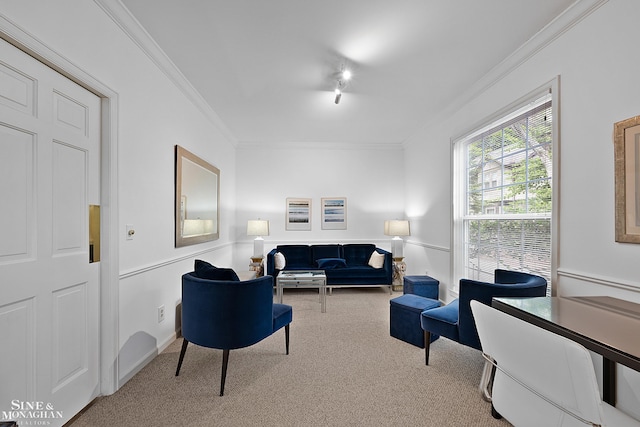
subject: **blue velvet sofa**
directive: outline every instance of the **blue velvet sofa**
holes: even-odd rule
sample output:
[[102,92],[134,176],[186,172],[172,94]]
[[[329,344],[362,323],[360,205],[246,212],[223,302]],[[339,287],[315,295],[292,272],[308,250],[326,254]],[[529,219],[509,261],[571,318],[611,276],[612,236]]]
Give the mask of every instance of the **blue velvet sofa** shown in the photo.
[[[285,263],[284,270],[324,270],[327,278],[327,286],[330,290],[335,287],[360,287],[387,286],[392,292],[393,262],[391,252],[378,248],[373,244],[319,244],[317,245],[279,245],[267,254],[267,274],[275,278],[281,270],[276,269],[275,256],[278,252],[284,256]],[[374,251],[384,256],[384,260],[381,268],[375,268],[368,264]]]

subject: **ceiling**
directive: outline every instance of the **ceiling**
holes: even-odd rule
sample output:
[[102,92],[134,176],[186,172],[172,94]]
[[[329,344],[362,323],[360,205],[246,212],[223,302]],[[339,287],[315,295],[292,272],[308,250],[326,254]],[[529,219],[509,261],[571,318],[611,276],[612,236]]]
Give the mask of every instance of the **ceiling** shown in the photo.
[[[570,6],[576,0],[325,0],[321,1],[299,0],[121,0],[128,9],[215,112],[237,143],[401,144],[421,126]],[[336,74],[344,63],[354,74],[338,106],[334,102]]]

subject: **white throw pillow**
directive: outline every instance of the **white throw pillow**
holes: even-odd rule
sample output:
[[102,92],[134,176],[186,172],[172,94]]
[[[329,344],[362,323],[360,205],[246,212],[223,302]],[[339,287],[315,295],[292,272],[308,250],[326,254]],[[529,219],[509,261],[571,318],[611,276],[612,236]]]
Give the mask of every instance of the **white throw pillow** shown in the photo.
[[367,264],[371,266],[371,267],[376,268],[378,269],[383,267],[385,255],[378,252],[374,250]]
[[277,252],[274,256],[274,265],[275,269],[279,270],[283,270],[286,266],[286,262],[285,258],[283,254],[279,252]]

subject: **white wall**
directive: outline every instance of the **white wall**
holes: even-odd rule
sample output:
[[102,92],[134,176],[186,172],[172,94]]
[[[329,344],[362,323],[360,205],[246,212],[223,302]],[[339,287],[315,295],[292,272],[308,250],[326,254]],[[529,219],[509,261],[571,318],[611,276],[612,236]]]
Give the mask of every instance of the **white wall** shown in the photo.
[[[181,293],[180,275],[191,269],[194,255],[225,265],[231,264],[234,234],[235,206],[235,147],[213,123],[173,84],[95,2],[81,0],[37,1],[3,0],[1,13],[11,22],[44,43],[48,47],[118,94],[118,108],[119,242],[119,277],[117,285],[119,296],[119,359],[118,376],[122,383],[175,337],[175,308]],[[174,144],[179,144],[221,169],[221,232],[219,241],[178,249],[174,248]],[[125,240],[125,224],[135,225],[134,240]],[[166,307],[166,319],[160,324],[157,320],[157,309],[161,304]]]
[[[403,181],[403,152],[401,146],[356,148],[352,146],[330,147],[319,145],[298,147],[293,143],[285,146],[263,147],[258,145],[242,146],[237,150],[237,217],[238,263],[248,263],[252,252],[252,237],[246,236],[247,219],[266,219],[270,221],[270,235],[265,238],[265,253],[278,244],[327,242],[331,243],[372,242],[390,251],[390,237],[383,235],[384,220],[403,217],[404,196]],[[286,197],[312,198],[312,231],[285,231]],[[321,230],[321,197],[347,197],[347,230]]]
[[[419,215],[419,220],[414,220],[415,239],[426,245],[450,249],[451,217],[451,188],[447,178],[451,176],[451,162],[441,161],[449,156],[452,139],[470,130],[476,124],[557,76],[560,76],[561,141],[560,174],[555,181],[560,193],[558,251],[558,282],[553,284],[560,295],[596,294],[616,296],[640,303],[640,280],[637,263],[640,258],[640,245],[615,243],[614,238],[614,165],[612,133],[614,123],[640,114],[640,86],[637,81],[640,58],[634,53],[640,32],[636,23],[640,17],[640,2],[633,0],[609,0],[591,14],[461,107],[427,125],[413,136],[406,146],[406,209],[410,216]],[[619,371],[619,406],[640,419],[640,381],[637,374],[622,367]],[[437,266],[435,277],[450,282],[448,271],[450,260],[445,250],[426,248],[426,258],[421,252],[411,250],[406,263],[429,267],[429,258],[441,259],[447,267]],[[425,162],[430,168],[420,167]]]

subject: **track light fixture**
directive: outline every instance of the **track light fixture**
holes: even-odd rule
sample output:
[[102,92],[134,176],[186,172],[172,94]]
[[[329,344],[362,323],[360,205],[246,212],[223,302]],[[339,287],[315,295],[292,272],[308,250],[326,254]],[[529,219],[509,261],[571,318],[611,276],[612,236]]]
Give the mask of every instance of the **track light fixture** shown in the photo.
[[339,104],[342,94],[342,92],[340,88],[338,86],[335,90],[335,104]]
[[335,104],[339,104],[341,99],[343,90],[347,85],[352,76],[351,71],[346,68],[343,64],[337,78],[337,85],[335,91],[335,101],[334,99]]

